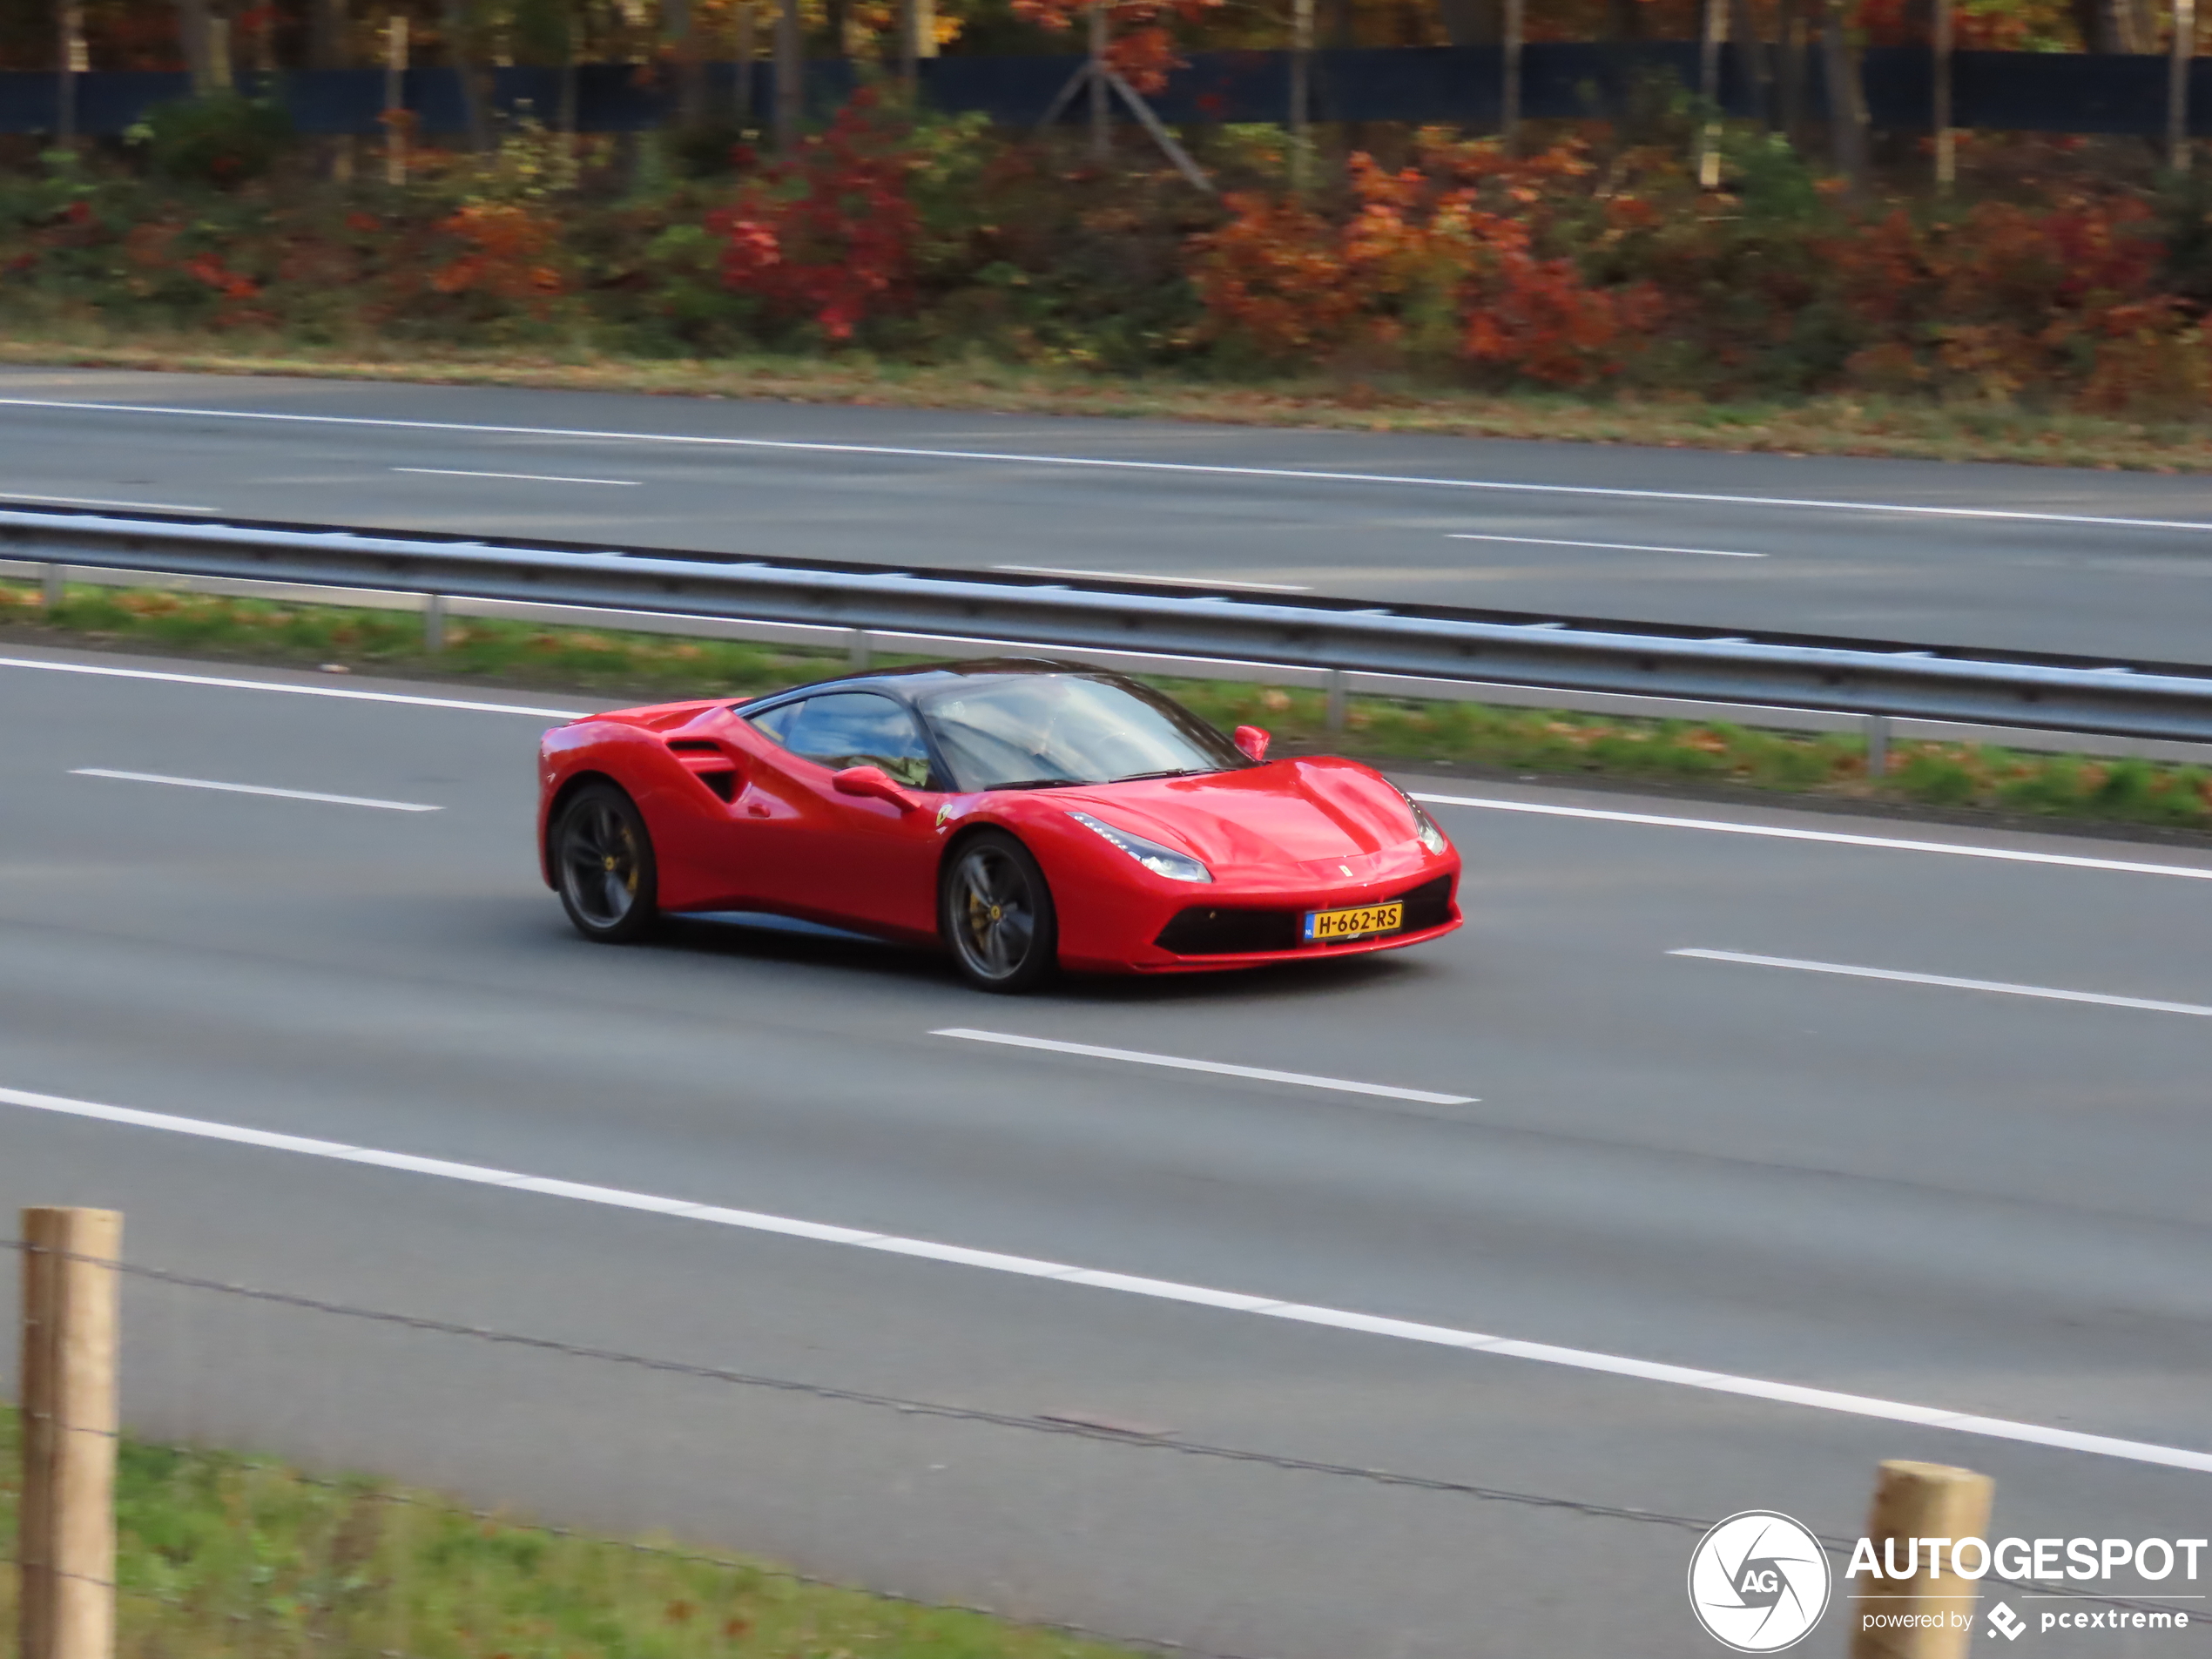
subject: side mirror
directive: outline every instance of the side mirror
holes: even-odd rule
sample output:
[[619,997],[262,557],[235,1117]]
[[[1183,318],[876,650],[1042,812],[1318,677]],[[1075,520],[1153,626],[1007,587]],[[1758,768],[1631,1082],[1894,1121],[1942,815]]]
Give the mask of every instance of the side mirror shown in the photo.
[[1264,760],[1270,743],[1270,733],[1264,729],[1249,725],[1241,725],[1235,729],[1234,740],[1237,747],[1254,762]]
[[832,779],[833,787],[840,793],[883,800],[895,806],[902,813],[916,810],[921,804],[880,769],[871,765],[845,769],[834,773]]

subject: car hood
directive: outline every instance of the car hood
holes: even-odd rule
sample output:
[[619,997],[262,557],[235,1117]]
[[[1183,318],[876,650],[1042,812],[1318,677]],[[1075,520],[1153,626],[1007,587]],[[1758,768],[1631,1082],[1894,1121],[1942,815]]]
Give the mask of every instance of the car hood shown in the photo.
[[1339,863],[1402,846],[1417,833],[1409,807],[1396,790],[1367,768],[1339,759],[1299,759],[1203,777],[1137,781],[1052,792],[1051,799],[1065,807],[1089,812],[1119,827],[1188,852],[1217,871],[1249,866],[1326,865],[1332,873]]

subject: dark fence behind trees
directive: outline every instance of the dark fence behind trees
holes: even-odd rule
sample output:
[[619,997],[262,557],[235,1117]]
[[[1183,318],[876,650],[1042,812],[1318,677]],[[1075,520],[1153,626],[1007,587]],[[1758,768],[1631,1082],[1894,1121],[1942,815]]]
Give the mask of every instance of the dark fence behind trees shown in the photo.
[[[1994,131],[2157,135],[2166,130],[2168,62],[2163,57],[1959,51],[1954,57],[1954,125]],[[1500,125],[1504,48],[1496,46],[1325,50],[1312,53],[1312,120],[1445,123],[1480,130]],[[1635,44],[1530,43],[1522,49],[1521,116],[1526,118],[1618,118],[1667,86],[1696,84],[1698,44],[1687,41]],[[585,64],[570,78],[557,68],[508,67],[490,71],[496,108],[585,132],[636,131],[662,125],[673,115],[673,88],[646,65]],[[1197,51],[1152,103],[1171,125],[1286,121],[1290,111],[1290,52]],[[945,111],[978,111],[1007,124],[1035,123],[1082,61],[1078,56],[977,56],[926,59],[918,66],[925,98]],[[267,78],[266,89],[305,133],[375,133],[386,99],[382,70],[297,71]],[[1929,129],[1934,66],[1924,47],[1872,47],[1864,52],[1865,89],[1872,125],[1897,131]],[[111,135],[125,131],[156,105],[189,94],[184,73],[88,72],[76,77],[78,131]],[[0,132],[34,133],[54,130],[58,79],[51,71],[0,73]],[[466,127],[460,81],[449,67],[408,71],[404,102],[423,132],[457,133]],[[1720,102],[1734,116],[1758,113],[1737,47],[1723,47]],[[852,88],[853,65],[835,59],[807,65],[808,101],[826,110]],[[2190,131],[2212,137],[2212,57],[2190,63]],[[710,98],[718,108],[734,108],[738,65],[707,65]],[[774,76],[766,62],[754,64],[752,109],[772,111]],[[1807,116],[1824,118],[1821,76],[1806,76]]]

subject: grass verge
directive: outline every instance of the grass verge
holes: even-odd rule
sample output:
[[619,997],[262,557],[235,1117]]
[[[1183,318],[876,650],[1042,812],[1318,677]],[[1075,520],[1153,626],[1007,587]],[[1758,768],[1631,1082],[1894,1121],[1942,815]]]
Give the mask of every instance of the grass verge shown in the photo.
[[1797,401],[1717,402],[1690,395],[1592,397],[1536,392],[1486,395],[1318,377],[1251,384],[1221,384],[1172,376],[1109,377],[1080,370],[974,361],[955,366],[898,364],[853,353],[821,358],[762,354],[710,361],[626,359],[590,353],[473,352],[414,347],[336,349],[244,336],[212,349],[204,336],[106,334],[78,338],[19,331],[0,344],[0,363],[482,385],[1049,415],[1155,419],[1288,428],[1561,441],[1767,453],[2018,462],[2161,472],[2212,472],[2212,421],[2144,421],[1990,402],[1829,396]]
[[[447,1497],[365,1478],[314,1480],[273,1461],[125,1440],[118,1449],[118,1659],[216,1659],[219,1656],[312,1653],[327,1659],[1125,1659],[1129,1650],[955,1609],[921,1606],[807,1581],[761,1562],[658,1545],[596,1539],[475,1512]],[[0,1411],[0,1541],[14,1537],[17,1413]],[[0,1633],[15,1626],[16,1575],[0,1575]]]
[[[1559,777],[1601,777],[1744,788],[1865,802],[1970,809],[2192,830],[2212,829],[2212,772],[2201,766],[2135,759],[2035,754],[1990,745],[1907,740],[1892,743],[1889,774],[1871,779],[1857,735],[1787,733],[1714,721],[1642,718],[1460,703],[1358,697],[1349,702],[1346,732],[1329,733],[1321,693],[1220,680],[1162,678],[1157,683],[1224,729],[1247,723],[1268,727],[1285,750],[1339,749],[1377,762],[1461,765]],[[0,622],[39,637],[258,662],[550,688],[618,702],[757,693],[840,671],[841,656],[798,648],[476,618],[453,623],[445,652],[426,653],[416,614],[266,602],[162,591],[71,586],[51,615],[33,585],[0,582]]]

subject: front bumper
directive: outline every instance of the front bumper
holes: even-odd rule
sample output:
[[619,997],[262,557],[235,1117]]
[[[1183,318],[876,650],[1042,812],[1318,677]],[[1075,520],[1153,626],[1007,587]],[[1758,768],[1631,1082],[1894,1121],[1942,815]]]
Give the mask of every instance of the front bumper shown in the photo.
[[[1208,972],[1290,961],[1310,961],[1399,948],[1440,937],[1462,925],[1455,895],[1460,873],[1456,857],[1427,860],[1362,880],[1327,887],[1290,887],[1255,882],[1129,897],[1086,925],[1062,927],[1062,958],[1064,966],[1083,971],[1170,973]],[[1304,915],[1308,912],[1392,903],[1406,905],[1399,929],[1341,941],[1308,943],[1302,937]]]
[[1310,962],[1400,948],[1444,936],[1460,927],[1462,920],[1455,906],[1447,921],[1417,932],[1406,930],[1325,944],[1305,945],[1281,951],[1169,957],[1165,960],[1134,961],[1128,965],[1131,971],[1143,974],[1202,973],[1289,962]]

